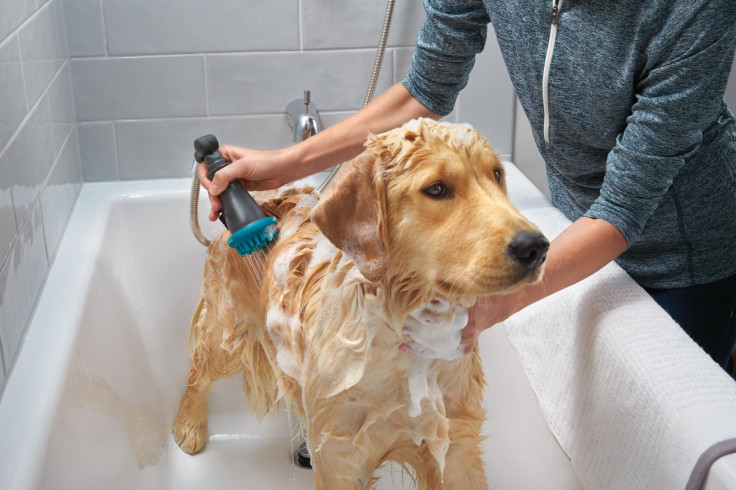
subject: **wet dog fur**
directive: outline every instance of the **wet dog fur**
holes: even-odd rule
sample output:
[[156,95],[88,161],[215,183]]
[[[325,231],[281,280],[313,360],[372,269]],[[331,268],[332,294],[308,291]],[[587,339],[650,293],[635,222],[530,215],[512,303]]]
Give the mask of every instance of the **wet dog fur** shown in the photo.
[[[191,454],[202,450],[207,438],[207,397],[214,381],[243,372],[243,384],[251,410],[259,419],[283,403],[298,414],[305,427],[314,470],[314,489],[369,488],[374,482],[374,471],[388,460],[408,468],[418,488],[487,489],[487,481],[481,456],[484,376],[478,351],[451,359],[430,359],[417,353],[402,326],[410,313],[438,298],[469,308],[478,296],[503,293],[540,279],[543,267],[523,268],[508,253],[509,244],[519,233],[539,233],[507,200],[503,166],[485,140],[470,127],[421,119],[368,139],[363,153],[347,164],[321,198],[310,189],[289,189],[255,195],[265,212],[279,219],[280,235],[263,256],[263,268],[254,274],[247,262],[226,245],[227,232],[208,248],[201,299],[195,311],[190,332],[191,367],[173,431],[180,448]],[[426,369],[426,391],[419,415],[410,416],[411,395],[407,380],[419,368]]]

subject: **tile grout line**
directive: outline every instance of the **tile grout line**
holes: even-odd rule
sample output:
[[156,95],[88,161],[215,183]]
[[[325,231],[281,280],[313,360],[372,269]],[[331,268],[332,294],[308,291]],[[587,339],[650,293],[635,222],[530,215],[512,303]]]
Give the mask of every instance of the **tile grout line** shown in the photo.
[[303,7],[302,0],[298,0],[297,9],[297,31],[299,43],[299,52],[304,52],[303,27]]
[[[39,208],[39,212],[43,215],[41,200],[41,196],[44,190],[48,185],[50,179],[64,149],[73,133],[73,129],[68,132],[65,138],[58,153],[54,157],[49,171],[40,186],[38,194],[34,198],[33,202],[29,206],[29,210],[24,217],[20,224],[17,223],[17,216],[16,218],[17,234],[11,242],[7,256],[9,256],[12,249],[21,233],[22,228],[24,227],[31,218],[33,207],[38,204]],[[4,264],[4,260],[0,266],[0,270]],[[45,241],[45,234],[44,236],[44,243]]]
[[105,58],[109,56],[108,41],[108,37],[107,28],[105,20],[105,8],[104,4],[105,4],[104,0],[99,0],[101,20],[104,37]]
[[[23,86],[24,95],[27,114],[31,111],[29,107],[29,98],[27,85],[26,81],[25,66],[22,48],[21,39],[19,35],[16,36],[18,48],[18,52],[20,63]],[[12,140],[15,135],[15,132],[8,141],[8,143]],[[22,126],[23,120],[22,120],[18,127]]]
[[[15,28],[10,32],[6,36],[3,41],[10,38],[15,34],[19,34],[19,33],[33,18],[38,16],[42,10],[46,8],[50,5],[51,1],[49,1],[41,7],[36,7],[34,1],[34,12],[32,13]],[[2,44],[1,40],[0,44]]]
[[[68,61],[69,60],[65,60],[34,103],[27,111],[25,116],[23,117],[3,148],[2,151],[5,152],[9,146],[13,143],[24,126],[30,118],[30,116],[38,107],[42,99],[48,95],[49,88],[54,83]],[[28,92],[25,87],[25,80],[24,83],[24,91]],[[76,119],[76,112],[75,117]]]
[[[376,52],[375,48],[370,46],[359,46],[355,47],[316,48],[308,49],[299,49],[247,50],[240,50],[209,52],[204,53],[205,56],[212,57],[239,56],[263,56],[303,54],[327,54],[357,52],[364,51],[372,53]],[[172,57],[189,57],[202,56],[203,52],[195,52],[185,51],[176,53],[134,53],[111,55],[81,55],[69,56],[73,60],[84,60],[93,61],[129,59],[154,59]],[[392,46],[391,49],[410,49],[414,46]]]
[[207,69],[207,57],[204,53],[202,56],[203,71],[204,87],[205,111],[205,116],[208,117],[210,116],[209,85],[209,79]]
[[[203,120],[208,119],[254,119],[268,117],[284,116],[284,111],[275,111],[273,112],[268,112],[233,114],[219,114],[171,116],[142,117],[138,117],[118,119],[98,119],[77,121],[77,125],[85,125],[109,123],[130,123],[149,122],[149,123],[191,119],[195,120],[199,119]],[[345,113],[352,113],[358,111],[359,107],[350,108],[323,110],[318,111],[323,115],[339,115]]]
[[115,152],[114,151],[115,159],[115,174],[116,180],[120,180],[120,163],[119,150],[117,140],[117,121],[112,121],[113,139],[113,144]]

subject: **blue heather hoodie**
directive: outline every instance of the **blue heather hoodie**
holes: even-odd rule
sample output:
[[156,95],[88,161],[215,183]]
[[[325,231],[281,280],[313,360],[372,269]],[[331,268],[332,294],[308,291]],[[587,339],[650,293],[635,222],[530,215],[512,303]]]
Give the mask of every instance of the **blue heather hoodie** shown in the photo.
[[572,220],[585,216],[604,219],[617,227],[629,242],[629,249],[617,260],[642,286],[668,288],[707,283],[736,274],[736,120],[722,100],[736,44],[736,0],[425,0],[427,20],[419,35],[411,69],[403,84],[429,110],[444,116],[452,110],[459,91],[465,86],[476,55],[484,47],[488,22],[492,22],[507,67],[545,163],[553,202]]

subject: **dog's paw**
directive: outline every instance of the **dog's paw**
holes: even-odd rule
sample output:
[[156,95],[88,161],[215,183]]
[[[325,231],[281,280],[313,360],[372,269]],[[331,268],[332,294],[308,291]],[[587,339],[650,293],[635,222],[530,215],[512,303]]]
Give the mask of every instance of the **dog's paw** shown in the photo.
[[207,440],[207,421],[198,420],[194,418],[189,418],[178,416],[173,428],[173,434],[176,441],[180,448],[187,453],[192,455],[202,450]]

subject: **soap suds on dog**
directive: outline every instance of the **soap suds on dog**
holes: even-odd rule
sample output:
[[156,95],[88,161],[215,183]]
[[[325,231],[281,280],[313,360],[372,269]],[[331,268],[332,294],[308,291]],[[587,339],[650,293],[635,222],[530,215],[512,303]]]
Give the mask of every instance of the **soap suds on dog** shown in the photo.
[[463,354],[463,348],[460,343],[463,329],[468,322],[468,310],[461,306],[453,306],[444,299],[435,299],[412,312],[404,323],[404,333],[413,340],[412,350],[421,357],[435,359],[453,360]]
[[[287,339],[292,337],[289,333],[301,327],[297,317],[288,317],[275,305],[270,307],[266,315],[266,328],[272,341],[273,341],[277,351],[276,360],[280,369],[289,376],[295,379],[300,385],[302,384],[301,371],[290,346],[285,345],[280,339],[285,338]],[[283,332],[277,332],[280,330],[286,330]]]

